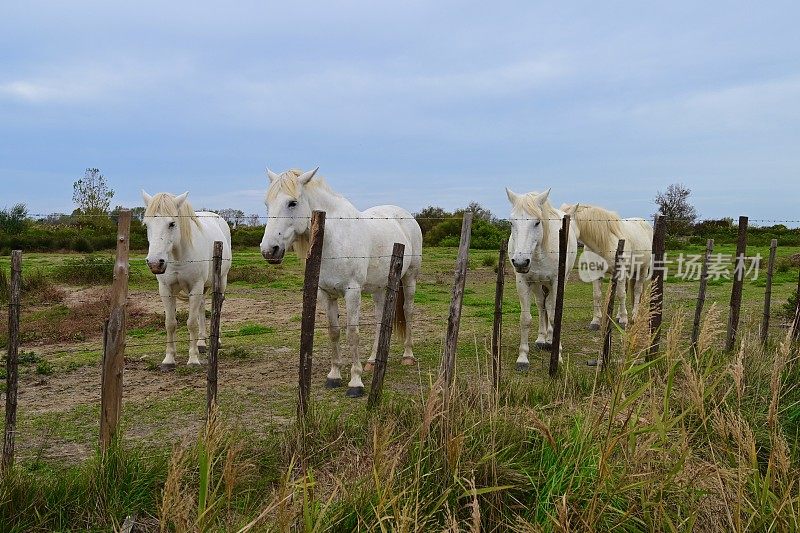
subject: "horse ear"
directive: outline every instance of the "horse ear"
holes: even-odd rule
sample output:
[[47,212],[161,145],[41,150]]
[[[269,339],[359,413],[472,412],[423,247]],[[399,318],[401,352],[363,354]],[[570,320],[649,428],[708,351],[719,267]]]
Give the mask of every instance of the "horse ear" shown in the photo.
[[563,211],[572,218],[574,219],[577,211],[580,204],[578,203],[577,203],[573,205],[565,204],[561,206],[561,210]]
[[267,168],[267,175],[271,183],[280,178],[280,176],[276,173]]
[[145,207],[149,205],[153,198],[152,196],[147,193],[143,188],[141,192],[145,205]]
[[176,208],[180,209],[182,207],[187,198],[189,193],[188,194],[188,191],[182,194],[175,197]]
[[509,201],[512,205],[516,205],[516,204],[518,200],[519,196],[507,187],[505,188]]
[[545,202],[546,203],[550,193],[551,189],[547,189],[546,191],[540,194],[536,197],[536,201],[540,206],[544,206]]
[[303,186],[307,184],[315,175],[319,169],[319,166],[313,170],[306,172],[297,177],[297,181]]

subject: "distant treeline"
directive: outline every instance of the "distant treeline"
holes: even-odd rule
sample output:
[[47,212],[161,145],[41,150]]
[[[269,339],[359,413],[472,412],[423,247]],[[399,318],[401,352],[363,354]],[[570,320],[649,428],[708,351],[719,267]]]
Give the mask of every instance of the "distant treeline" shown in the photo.
[[[36,252],[65,251],[88,252],[113,249],[116,244],[116,210],[107,216],[86,216],[78,212],[68,215],[53,215],[42,218],[29,217],[23,204],[9,209],[0,210],[0,255],[8,255],[13,248]],[[414,215],[421,227],[425,246],[458,246],[462,219],[465,212],[471,211],[473,215],[471,246],[475,249],[498,249],[510,233],[510,222],[493,216],[491,212],[477,203],[473,203],[463,209],[448,211],[439,207],[427,207]],[[690,226],[679,235],[671,234],[668,239],[668,248],[678,248],[687,244],[703,245],[711,237],[718,244],[736,243],[737,227],[732,219],[703,220]],[[784,246],[800,246],[800,228],[789,228],[779,224],[770,226],[750,226],[748,233],[748,245],[767,246],[774,237]],[[232,223],[233,247],[249,247],[259,245],[263,235],[263,226],[238,223],[236,219]],[[141,222],[142,208],[136,208],[131,226],[131,248],[137,250],[147,249],[146,231]]]

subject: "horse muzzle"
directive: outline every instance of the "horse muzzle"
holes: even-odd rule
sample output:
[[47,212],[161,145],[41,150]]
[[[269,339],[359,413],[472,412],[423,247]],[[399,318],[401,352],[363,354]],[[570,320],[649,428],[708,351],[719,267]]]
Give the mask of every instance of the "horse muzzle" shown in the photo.
[[525,274],[529,272],[531,263],[531,260],[529,259],[520,260],[512,259],[512,264],[516,272],[521,274]]
[[147,265],[152,273],[158,275],[165,273],[167,266],[166,260],[161,259],[157,261],[147,261]]
[[285,254],[285,249],[278,246],[274,246],[270,248],[264,248],[262,247],[261,251],[262,255],[266,261],[270,264],[281,264]]

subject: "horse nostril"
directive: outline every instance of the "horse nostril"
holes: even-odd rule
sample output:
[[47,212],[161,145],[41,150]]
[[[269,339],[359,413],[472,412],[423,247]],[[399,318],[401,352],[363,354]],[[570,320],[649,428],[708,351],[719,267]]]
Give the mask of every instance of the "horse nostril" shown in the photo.
[[164,259],[160,259],[159,262],[159,266],[164,266],[165,262],[165,260]]
[[272,247],[271,254],[273,257],[277,255],[279,250],[279,245],[278,247],[277,245]]

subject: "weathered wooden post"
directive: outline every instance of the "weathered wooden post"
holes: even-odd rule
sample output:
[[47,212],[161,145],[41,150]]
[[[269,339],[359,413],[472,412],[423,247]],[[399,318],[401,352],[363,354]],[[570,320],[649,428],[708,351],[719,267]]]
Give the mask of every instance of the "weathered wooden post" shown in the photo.
[[367,409],[372,410],[377,406],[380,400],[385,375],[396,308],[397,294],[401,290],[400,282],[403,264],[405,245],[401,243],[394,243],[390,264],[384,303],[381,319],[374,369],[374,373],[367,402]]
[[558,279],[556,289],[556,298],[555,302],[552,343],[550,358],[549,372],[550,378],[555,378],[557,374],[560,355],[563,308],[565,285],[566,275],[567,277],[566,267],[568,243],[570,224],[570,215],[565,215],[562,219],[562,226],[559,232]]
[[[625,239],[620,239],[616,249],[610,287],[610,294],[608,300],[605,320],[604,321],[604,339],[602,353],[602,367],[605,371],[610,361],[610,355],[612,344],[612,333],[614,321],[613,315],[614,311],[614,301],[616,297],[618,283],[620,282],[621,272],[620,263],[624,248],[625,243]],[[623,279],[624,284],[627,280]]]
[[220,331],[221,313],[224,297],[222,290],[222,277],[221,272],[223,245],[222,241],[215,241],[213,249],[212,305],[210,329],[210,346],[208,359],[207,380],[207,418],[210,419],[217,400],[218,384],[218,358],[220,342]]
[[473,216],[472,212],[466,212],[463,216],[459,249],[455,269],[453,290],[449,313],[443,358],[443,366],[446,391],[445,398],[449,397],[449,389],[453,382],[457,344],[465,283],[468,264],[468,256],[471,233],[471,225]]
[[770,315],[771,311],[771,301],[772,285],[777,247],[777,239],[771,239],[766,278],[764,305],[764,309],[761,328],[761,340],[762,346],[766,346],[769,338]]
[[110,297],[111,310],[106,329],[102,370],[102,376],[100,432],[100,444],[103,451],[107,450],[115,436],[121,414],[123,376],[126,339],[126,330],[129,266],[129,244],[131,213],[127,208],[119,212],[116,259]]
[[666,218],[662,215],[658,215],[655,220],[655,224],[652,247],[652,266],[653,270],[652,281],[650,316],[650,333],[652,341],[648,354],[648,361],[659,350],[660,340],[661,326],[663,319],[663,302],[665,267],[664,261],[665,255]]
[[11,257],[10,295],[8,310],[8,339],[6,365],[6,389],[4,443],[2,461],[0,465],[0,471],[4,472],[11,468],[14,458],[18,387],[18,360],[22,273],[21,269],[22,255],[21,250],[13,250]]
[[748,217],[744,216],[739,217],[738,235],[733,283],[730,302],[730,311],[727,329],[726,344],[726,350],[732,351],[735,346],[740,316],[742,292],[743,288],[745,269],[746,239],[747,235]]
[[698,294],[691,337],[691,349],[695,351],[698,341],[702,318],[702,313],[706,297],[707,284],[708,278],[708,267],[713,250],[714,244],[714,239],[708,239],[701,269],[700,281]]
[[494,316],[491,344],[492,362],[492,378],[494,391],[497,393],[499,390],[502,368],[502,326],[503,298],[505,279],[505,264],[507,256],[507,240],[503,240],[499,253],[497,271]]
[[800,272],[799,270],[798,280],[798,284],[796,292],[796,304],[795,315],[792,327],[792,340],[796,342],[800,337]]
[[299,421],[304,421],[308,413],[308,406],[311,382],[313,347],[317,298],[324,236],[325,220],[325,212],[315,210],[312,214],[310,232],[310,247],[306,260],[303,293],[303,306],[301,324],[301,334],[299,368],[299,391],[297,412]]

